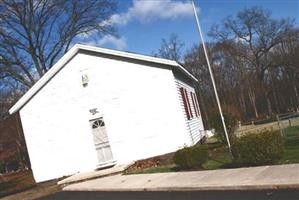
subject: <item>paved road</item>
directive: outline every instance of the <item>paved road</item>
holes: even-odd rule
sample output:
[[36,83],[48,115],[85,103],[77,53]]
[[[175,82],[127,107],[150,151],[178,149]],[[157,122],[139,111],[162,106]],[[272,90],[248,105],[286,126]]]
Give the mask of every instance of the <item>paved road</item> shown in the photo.
[[57,193],[53,195],[42,198],[42,200],[90,200],[94,199],[101,200],[101,199],[106,200],[299,200],[299,190],[268,190],[266,191],[211,191],[189,192],[63,192]]

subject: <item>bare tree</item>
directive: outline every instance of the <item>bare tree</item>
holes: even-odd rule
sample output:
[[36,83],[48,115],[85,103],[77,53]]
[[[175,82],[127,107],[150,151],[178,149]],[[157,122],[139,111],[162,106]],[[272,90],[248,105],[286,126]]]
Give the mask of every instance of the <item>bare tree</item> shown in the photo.
[[270,101],[270,96],[268,88],[265,88],[263,83],[265,81],[265,74],[269,73],[269,68],[274,65],[272,57],[271,57],[273,49],[284,42],[286,38],[285,36],[294,25],[290,19],[284,19],[278,20],[272,19],[269,12],[257,7],[251,7],[253,8],[245,9],[238,13],[237,17],[228,17],[223,21],[223,25],[222,27],[218,25],[214,26],[209,34],[220,41],[231,41],[237,44],[238,48],[238,52],[232,56],[238,56],[244,58],[254,68],[259,87],[259,91],[254,92],[265,93],[265,99],[268,110],[268,114],[273,114],[273,106]]
[[[299,81],[299,65],[298,61],[299,51],[299,30],[289,19],[274,20],[270,17],[269,13],[258,8],[253,8],[244,10],[239,13],[236,18],[231,17],[224,19],[223,24],[213,27],[211,33],[215,40],[207,45],[211,64],[217,86],[219,96],[223,107],[226,112],[232,113],[244,121],[261,118],[269,117],[269,114],[274,113],[289,112],[298,110],[299,101],[298,97]],[[215,106],[213,93],[202,48],[196,46],[187,51],[185,58],[185,66],[196,76],[199,81],[198,87],[201,95],[201,104],[202,108],[206,113],[206,119],[213,114]]]
[[158,51],[158,53],[154,54],[154,56],[168,59],[177,61],[181,61],[182,57],[182,52],[184,45],[185,45],[183,41],[180,40],[176,34],[171,34],[168,40],[164,39],[162,39],[161,45]]
[[[284,88],[283,91],[288,91],[289,87],[294,95],[289,95],[291,102],[287,102],[292,105],[295,109],[299,110],[299,95],[298,91],[299,87],[299,62],[298,58],[299,54],[299,28],[292,29],[284,36],[285,38],[284,42],[279,45],[273,49],[272,54],[273,66],[272,74],[275,73],[273,78],[272,76],[272,81],[275,86],[275,90],[282,89],[282,85],[287,86],[287,88]],[[278,103],[281,104],[284,103],[278,97]]]
[[239,56],[242,56],[254,65],[258,74],[258,78],[263,81],[264,74],[267,69],[271,66],[271,63],[267,57],[273,48],[277,45],[281,44],[285,39],[284,35],[293,27],[293,23],[288,19],[275,20],[271,18],[271,16],[269,12],[257,7],[253,7],[239,12],[236,18],[230,17],[232,16],[226,18],[223,23],[223,27],[219,29],[219,25],[214,26],[209,34],[221,40],[232,40],[238,42],[239,46],[243,47],[243,51],[240,52]]
[[115,12],[116,4],[108,0],[1,0],[0,5],[0,81],[4,79],[16,81],[21,83],[28,88],[32,86],[57,60],[60,56],[68,50],[77,37],[83,34],[96,34],[100,37],[105,34],[112,34],[116,32],[110,24],[102,22],[108,19]]

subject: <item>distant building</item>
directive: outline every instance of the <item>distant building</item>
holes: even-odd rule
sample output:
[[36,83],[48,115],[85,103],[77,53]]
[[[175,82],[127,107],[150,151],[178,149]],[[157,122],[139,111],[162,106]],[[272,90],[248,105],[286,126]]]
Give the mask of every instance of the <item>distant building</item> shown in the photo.
[[11,114],[19,112],[27,145],[34,177],[37,182],[43,181],[73,174],[77,172],[88,171],[100,168],[146,158],[175,151],[185,145],[192,145],[198,142],[204,135],[204,129],[195,91],[194,86],[198,81],[177,62],[169,60],[77,44],[71,49],[9,110]]

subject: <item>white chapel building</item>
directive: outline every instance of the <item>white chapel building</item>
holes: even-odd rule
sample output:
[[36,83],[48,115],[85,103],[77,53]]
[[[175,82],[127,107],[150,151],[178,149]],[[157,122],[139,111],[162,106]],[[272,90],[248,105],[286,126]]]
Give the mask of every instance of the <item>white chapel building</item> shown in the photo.
[[36,182],[44,181],[80,172],[89,171],[109,166],[126,163],[175,151],[185,146],[196,144],[204,135],[204,129],[197,98],[194,87],[197,83],[197,79],[175,61],[130,53],[76,44],[9,110],[11,114],[19,112],[30,159],[32,171]]

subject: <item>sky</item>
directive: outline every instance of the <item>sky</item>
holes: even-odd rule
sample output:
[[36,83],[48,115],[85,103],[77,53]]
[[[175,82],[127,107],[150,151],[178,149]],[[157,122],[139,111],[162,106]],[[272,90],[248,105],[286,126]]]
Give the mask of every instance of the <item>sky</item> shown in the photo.
[[[80,42],[100,47],[126,51],[147,55],[151,55],[159,49],[163,38],[167,39],[173,33],[177,35],[185,44],[184,48],[184,52],[200,42],[193,11],[190,1],[186,0],[115,0],[118,4],[118,12],[110,17],[110,22],[113,23],[117,30],[118,37],[109,35],[102,38],[87,38]],[[299,0],[194,0],[199,12],[200,23],[203,31],[205,40],[208,41],[212,38],[206,36],[212,25],[221,23],[222,19],[230,15],[235,16],[241,10],[255,6],[261,7],[271,12],[273,18],[277,19],[284,18],[294,18],[297,27],[299,24]]]

